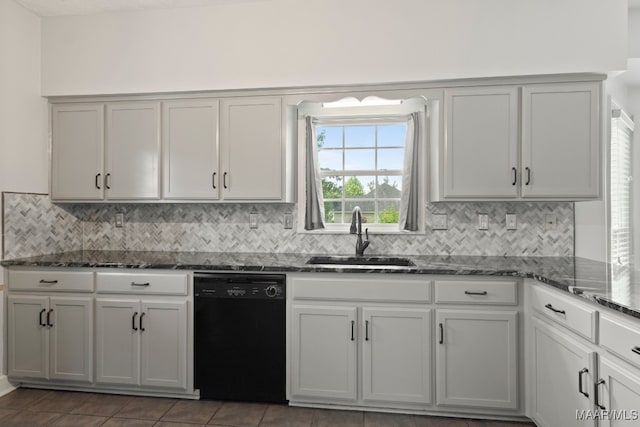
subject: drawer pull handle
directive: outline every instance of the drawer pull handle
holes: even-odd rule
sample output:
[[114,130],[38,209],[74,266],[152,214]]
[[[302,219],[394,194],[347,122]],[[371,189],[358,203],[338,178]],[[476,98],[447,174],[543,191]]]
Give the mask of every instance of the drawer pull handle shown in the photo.
[[99,173],[95,175],[95,186],[97,189],[101,189],[100,182],[101,173]]
[[582,368],[578,373],[578,391],[583,395],[588,398],[589,396],[589,394],[583,391],[582,384],[583,384],[582,377],[584,373],[588,373],[588,369],[586,368]]
[[228,173],[226,172],[224,172],[223,175],[223,185],[224,189],[228,189],[227,182],[227,177]]
[[526,186],[528,186],[530,184],[531,180],[531,169],[528,167],[526,167],[525,170],[526,170],[527,178],[525,185]]
[[566,314],[566,312],[564,310],[560,310],[555,308],[550,304],[546,304],[545,307],[546,308],[556,313],[562,314]]
[[46,321],[46,326],[51,327],[55,326],[51,322],[51,315],[54,311],[55,310],[51,309],[47,312]]
[[367,319],[365,322],[365,341],[369,341],[369,322]]
[[138,314],[138,312],[134,312],[132,318],[132,329],[135,331],[139,330],[138,329],[135,324],[135,320]]
[[48,326],[44,323],[43,319],[43,315],[46,311],[46,308],[44,308],[40,311],[39,316],[39,326],[47,327],[45,326]]
[[351,322],[351,341],[353,341],[355,340],[354,331],[355,326],[355,322],[353,319]]
[[464,293],[467,295],[487,295],[487,291],[465,291]]
[[57,284],[58,282],[58,280],[47,280],[41,279],[39,282],[42,284]]
[[444,324],[440,323],[439,324],[440,335],[439,344],[443,344],[444,342],[444,332],[443,325]]
[[215,181],[216,177],[216,172],[213,172],[212,175],[212,188],[215,189],[216,189]]
[[105,185],[106,189],[111,189],[111,182],[110,177],[111,179],[111,173],[107,173],[105,177]]
[[139,323],[139,327],[140,331],[144,332],[146,330],[143,327],[143,323],[142,323],[144,315],[147,313],[143,312],[140,315]]
[[595,388],[595,403],[596,407],[602,410],[606,410],[606,407],[600,404],[599,401],[599,397],[600,395],[599,390],[599,386],[606,383],[604,379],[601,379],[596,383]]
[[150,286],[150,282],[141,283],[131,282],[131,286],[144,287]]
[[515,186],[517,183],[517,169],[514,167],[512,167],[513,177],[512,186]]
[[640,346],[635,346],[637,347],[633,347],[632,350],[633,353],[640,355]]

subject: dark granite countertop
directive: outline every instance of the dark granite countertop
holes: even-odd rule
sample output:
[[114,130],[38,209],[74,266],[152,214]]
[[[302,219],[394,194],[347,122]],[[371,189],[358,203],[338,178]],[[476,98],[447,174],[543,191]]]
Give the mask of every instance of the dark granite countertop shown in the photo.
[[[635,283],[633,272],[605,263],[575,257],[508,257],[486,256],[408,256],[416,266],[384,268],[328,266],[306,264],[312,254],[268,253],[167,252],[127,251],[76,251],[34,257],[0,261],[0,265],[6,267],[17,266],[170,269],[210,271],[318,272],[325,272],[403,274],[479,275],[490,276],[511,276],[531,278],[620,312],[640,319],[640,283]],[[628,276],[630,280],[610,279],[609,274],[616,278]]]

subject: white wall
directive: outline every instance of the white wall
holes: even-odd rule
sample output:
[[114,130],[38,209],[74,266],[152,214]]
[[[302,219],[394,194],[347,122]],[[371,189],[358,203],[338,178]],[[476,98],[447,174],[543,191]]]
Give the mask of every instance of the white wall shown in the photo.
[[281,0],[254,0],[241,2],[223,2],[211,7],[43,18],[43,95],[58,95],[155,92],[393,82],[493,76],[577,72],[596,72],[625,69],[627,53],[627,0],[547,0],[525,1],[501,0],[325,0],[319,1]]
[[630,9],[628,15],[628,29],[629,37],[628,54],[629,58],[640,58],[640,8],[636,8],[634,9]]

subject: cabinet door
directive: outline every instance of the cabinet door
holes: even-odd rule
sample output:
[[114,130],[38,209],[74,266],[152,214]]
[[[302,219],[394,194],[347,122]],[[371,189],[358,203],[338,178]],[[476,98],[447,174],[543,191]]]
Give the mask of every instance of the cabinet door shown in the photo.
[[48,310],[48,298],[41,296],[10,296],[8,298],[8,340],[7,344],[8,356],[8,376],[38,378],[44,379],[48,378],[48,350],[49,336],[46,324],[46,314]]
[[159,129],[159,103],[148,103],[132,102],[107,104],[106,163],[106,178],[105,182],[107,199],[159,199],[159,172],[160,152]]
[[602,411],[607,411],[616,417],[602,417],[600,425],[604,427],[633,426],[637,426],[639,422],[638,418],[640,413],[640,370],[629,371],[606,359],[601,357],[599,367],[599,381],[602,384],[597,384],[597,403],[603,406]]
[[101,200],[103,196],[103,149],[104,127],[104,109],[102,104],[84,104],[80,105],[57,105],[52,107],[51,184],[51,196],[53,200]]
[[221,145],[223,152],[222,183],[225,200],[280,200],[283,195],[283,155],[281,98],[264,97],[242,99],[223,100],[221,104]]
[[218,100],[206,100],[192,101],[168,101],[163,103],[163,198],[168,199],[217,199],[221,182],[218,166],[219,162],[218,147]]
[[356,341],[358,333],[356,326],[356,307],[292,306],[292,354],[291,391],[294,396],[347,400],[356,401]]
[[410,309],[362,308],[362,314],[364,335],[360,334],[363,359],[363,401],[405,402],[410,403],[431,403],[431,383],[430,379],[431,359],[430,337],[431,333],[431,311],[424,309]]
[[97,298],[96,306],[96,382],[114,384],[139,384],[140,370],[140,362],[139,323],[140,309],[138,300],[114,300]]
[[517,178],[518,158],[518,119],[517,88],[499,86],[487,88],[467,88],[445,90],[446,115],[445,164],[443,169],[445,198],[515,198],[518,194]]
[[187,302],[164,302],[142,301],[141,307],[142,311],[140,316],[141,356],[141,385],[186,389],[187,341]]
[[554,85],[532,85],[523,87],[522,124],[522,181],[522,197],[596,198],[599,194],[599,185],[601,148],[600,139],[600,83],[567,83]]
[[[534,317],[533,332],[534,357],[532,377],[534,382],[532,415],[537,424],[544,427],[571,426],[595,426],[595,420],[578,420],[577,411],[588,411],[593,409],[593,400],[592,385],[594,381],[594,353],[574,339],[555,330]],[[584,394],[579,391],[581,384]]]
[[93,362],[93,298],[51,297],[49,315],[50,333],[50,347],[49,358],[50,378],[64,380],[88,382],[92,382]]
[[513,409],[518,407],[517,354],[517,312],[506,311],[436,310],[437,326],[436,376],[437,404],[442,405]]

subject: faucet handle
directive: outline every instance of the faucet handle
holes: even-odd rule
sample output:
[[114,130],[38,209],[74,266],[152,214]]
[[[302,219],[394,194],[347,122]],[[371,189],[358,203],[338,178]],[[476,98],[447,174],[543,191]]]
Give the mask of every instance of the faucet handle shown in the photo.
[[369,238],[368,235],[368,228],[365,228],[365,240],[367,240],[367,242]]

